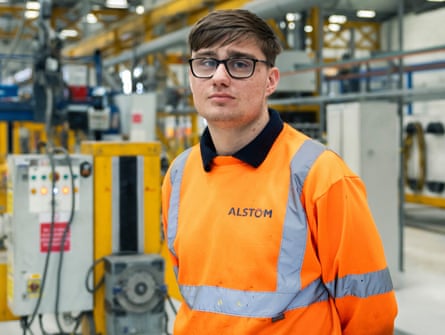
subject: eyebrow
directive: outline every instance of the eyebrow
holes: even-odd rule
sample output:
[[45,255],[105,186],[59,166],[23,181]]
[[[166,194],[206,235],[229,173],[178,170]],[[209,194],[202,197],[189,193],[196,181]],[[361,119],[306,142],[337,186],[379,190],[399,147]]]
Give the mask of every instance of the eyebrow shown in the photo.
[[[238,51],[229,51],[228,54],[229,57],[227,58],[255,58],[253,59],[257,58],[251,54],[245,53]],[[195,57],[206,57],[217,58],[217,55],[215,51],[205,51],[201,52],[197,52],[194,56]]]

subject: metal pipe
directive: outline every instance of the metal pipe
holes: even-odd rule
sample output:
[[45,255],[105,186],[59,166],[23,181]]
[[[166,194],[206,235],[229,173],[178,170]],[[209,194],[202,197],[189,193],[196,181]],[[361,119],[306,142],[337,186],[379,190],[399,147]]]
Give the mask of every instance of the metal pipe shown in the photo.
[[[324,61],[323,49],[324,45],[324,18],[323,9],[320,5],[316,10],[317,16],[317,27],[313,27],[318,30],[317,36],[316,55],[317,63],[322,64]],[[326,105],[322,100],[319,104],[319,134],[322,139],[326,131]],[[317,91],[318,95],[322,96],[324,94],[323,89],[324,77],[324,73],[320,68],[317,72]]]
[[319,63],[311,65],[301,65],[298,69],[291,71],[287,72],[283,72],[281,75],[283,76],[295,74],[307,71],[312,71],[328,67],[331,68],[340,68],[352,65],[359,65],[363,63],[369,63],[394,59],[399,59],[407,57],[430,53],[441,52],[445,52],[445,45],[441,45],[435,47],[423,48],[407,51],[402,51],[382,53],[371,57],[357,58],[352,60],[331,62],[329,63]]
[[384,91],[370,92],[350,93],[334,96],[321,96],[280,99],[269,99],[268,103],[271,105],[291,105],[295,104],[300,106],[307,105],[311,105],[323,103],[335,103],[353,101],[360,101],[376,99],[387,99],[396,101],[398,98],[403,97],[405,102],[425,100],[442,100],[445,95],[445,87],[440,88],[430,88],[406,89],[397,89]]
[[[187,45],[187,37],[192,27],[186,27],[184,28],[155,39],[139,46],[132,51],[126,51],[115,57],[105,59],[103,63],[105,67],[111,66],[132,60],[135,57],[139,57],[164,50],[180,45]],[[276,1],[264,0],[255,0],[242,7],[251,11],[264,18],[273,18],[281,16],[287,12],[297,12],[313,6],[321,5],[324,0],[312,0],[308,1],[302,0],[280,0]]]
[[[404,97],[402,94],[398,100],[399,130],[399,143],[400,147],[399,164],[399,216],[399,270],[404,271],[404,256],[403,252],[404,248],[404,225],[405,205],[404,207],[405,199],[405,172],[403,167],[405,158],[404,149],[404,136],[403,132],[404,120]],[[398,26],[399,48],[399,52],[403,52],[404,44],[404,13],[405,9],[404,4],[404,0],[399,0],[398,13]],[[403,64],[404,66],[403,58],[399,58],[399,74],[398,89],[403,91],[403,77],[404,73]]]

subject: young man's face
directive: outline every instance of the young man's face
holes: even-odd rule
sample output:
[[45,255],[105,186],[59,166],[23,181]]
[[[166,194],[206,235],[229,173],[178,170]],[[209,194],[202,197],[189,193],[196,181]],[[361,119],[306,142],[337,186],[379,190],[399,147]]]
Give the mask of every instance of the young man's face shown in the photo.
[[[243,127],[253,122],[260,117],[263,113],[267,113],[267,97],[275,91],[279,78],[279,72],[277,68],[270,68],[265,63],[257,62],[252,76],[244,79],[235,79],[230,76],[223,64],[219,64],[213,77],[208,79],[196,78],[189,70],[189,78],[195,106],[199,114],[207,120],[209,126],[224,128]],[[265,57],[253,40],[249,40],[222,46],[218,45],[191,53],[193,58],[202,57],[208,57],[222,60],[233,57],[247,57],[265,61]]]

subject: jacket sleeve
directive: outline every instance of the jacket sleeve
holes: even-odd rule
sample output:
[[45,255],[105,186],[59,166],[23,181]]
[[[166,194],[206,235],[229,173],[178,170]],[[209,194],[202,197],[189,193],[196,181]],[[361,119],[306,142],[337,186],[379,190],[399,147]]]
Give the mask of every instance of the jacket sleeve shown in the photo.
[[348,335],[392,335],[394,330],[394,321],[397,314],[397,304],[380,237],[367,201],[365,186],[358,176],[351,172],[339,157],[331,152],[327,151],[317,160],[309,174],[303,190],[303,194],[310,229],[316,242],[322,274],[322,279],[335,303],[342,326],[343,334]]

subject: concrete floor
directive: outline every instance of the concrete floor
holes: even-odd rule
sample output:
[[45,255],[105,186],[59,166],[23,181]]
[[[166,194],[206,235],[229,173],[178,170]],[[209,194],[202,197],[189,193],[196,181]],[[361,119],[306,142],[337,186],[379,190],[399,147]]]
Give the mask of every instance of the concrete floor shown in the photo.
[[407,206],[405,222],[408,226],[404,230],[404,270],[402,274],[400,286],[396,291],[399,307],[399,313],[396,323],[397,329],[408,334],[417,335],[445,335],[445,210],[434,209],[421,206]]
[[[445,210],[434,209],[421,206],[407,206],[406,213],[404,235],[404,270],[399,279],[399,283],[396,291],[399,307],[399,312],[396,322],[396,335],[443,335],[445,331]],[[18,322],[2,322],[0,326],[0,335],[23,335]],[[57,330],[51,317],[47,317],[45,321],[47,331],[53,333]],[[35,321],[32,335],[42,335]]]

